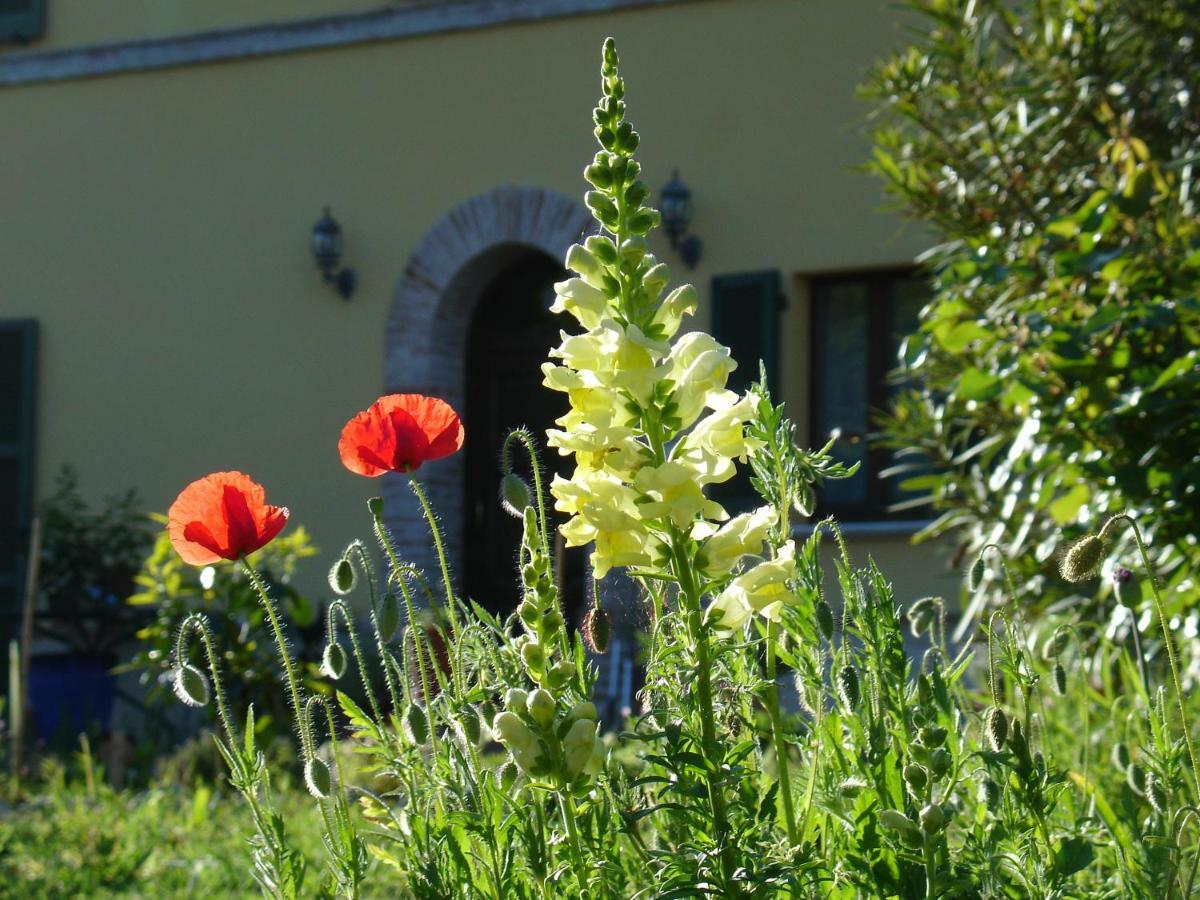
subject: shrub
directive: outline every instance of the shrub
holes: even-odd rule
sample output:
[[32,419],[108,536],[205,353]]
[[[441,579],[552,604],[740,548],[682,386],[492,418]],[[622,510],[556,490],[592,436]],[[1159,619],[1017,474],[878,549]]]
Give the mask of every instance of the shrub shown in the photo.
[[[873,168],[908,214],[931,225],[942,242],[927,253],[937,291],[902,353],[900,378],[906,386],[883,421],[886,442],[906,456],[893,470],[938,516],[921,535],[952,534],[968,557],[994,541],[1011,556],[1022,601],[1048,603],[1076,590],[1047,572],[1058,542],[1119,511],[1134,509],[1171,581],[1168,594],[1172,612],[1192,608],[1199,597],[1191,574],[1200,560],[1200,506],[1193,497],[1200,470],[1199,429],[1192,413],[1200,400],[1200,240],[1195,217],[1193,167],[1200,145],[1196,100],[1195,5],[1185,0],[1148,4],[1135,0],[1068,0],[1016,5],[995,0],[932,0],[910,4],[928,27],[919,40],[877,68],[865,86],[879,119]],[[998,599],[1000,585],[989,581],[975,600]]]

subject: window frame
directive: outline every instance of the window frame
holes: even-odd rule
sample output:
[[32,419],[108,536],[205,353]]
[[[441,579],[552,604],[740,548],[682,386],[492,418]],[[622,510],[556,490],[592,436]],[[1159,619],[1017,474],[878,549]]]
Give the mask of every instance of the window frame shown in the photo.
[[[921,274],[920,267],[909,264],[803,274],[809,302],[809,369],[808,373],[809,429],[812,443],[821,447],[828,439],[828,433],[818,433],[817,428],[823,417],[820,388],[823,365],[821,307],[825,302],[820,298],[821,286],[850,282],[866,282],[868,315],[865,348],[867,364],[867,425],[861,439],[868,444],[863,469],[855,477],[865,477],[865,500],[860,503],[828,503],[818,498],[817,516],[832,515],[843,521],[855,523],[902,523],[923,522],[928,519],[911,509],[893,510],[888,507],[896,501],[889,497],[886,481],[877,475],[895,463],[891,452],[870,439],[876,433],[872,421],[878,412],[887,408],[890,394],[887,376],[898,367],[898,359],[890,340],[895,327],[895,283]],[[884,314],[875,314],[876,309],[884,309]]]
[[18,459],[18,476],[16,520],[17,545],[11,568],[0,566],[0,585],[12,586],[17,610],[0,610],[0,622],[18,611],[24,599],[26,552],[21,545],[21,540],[27,540],[32,522],[35,472],[35,442],[38,358],[38,322],[34,319],[0,320],[0,331],[17,331],[21,337],[23,362],[17,400],[21,407],[18,414],[18,441],[0,444],[0,457]]

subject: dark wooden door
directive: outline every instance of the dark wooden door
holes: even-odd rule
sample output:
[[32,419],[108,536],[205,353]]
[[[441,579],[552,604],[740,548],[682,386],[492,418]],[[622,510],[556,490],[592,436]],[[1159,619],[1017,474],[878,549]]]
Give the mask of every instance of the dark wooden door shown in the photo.
[[[543,387],[540,367],[548,358],[548,351],[560,343],[560,329],[577,330],[572,319],[551,313],[555,282],[565,277],[563,269],[543,254],[531,252],[505,267],[482,293],[472,321],[467,354],[466,450],[466,569],[464,580],[470,597],[492,611],[506,613],[514,609],[519,597],[516,561],[521,534],[520,522],[502,510],[499,501],[499,455],[503,440],[512,428],[524,425],[534,433],[547,469],[546,486],[553,471],[568,474],[570,461],[545,448],[545,432],[567,409],[566,396]],[[566,580],[571,585],[565,593],[578,593],[580,563],[576,554],[568,554]],[[527,476],[527,462],[519,455],[518,473]],[[578,602],[577,598],[564,597],[569,614]]]

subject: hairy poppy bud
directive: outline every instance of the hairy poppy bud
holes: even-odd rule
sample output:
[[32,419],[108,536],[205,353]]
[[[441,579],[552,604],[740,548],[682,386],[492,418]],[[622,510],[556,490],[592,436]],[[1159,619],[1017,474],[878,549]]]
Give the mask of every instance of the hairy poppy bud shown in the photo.
[[428,719],[421,704],[413,703],[406,710],[403,722],[403,727],[406,735],[415,745],[423,745],[428,738]]
[[328,677],[334,680],[340,680],[344,675],[348,666],[347,656],[341,645],[335,642],[330,642],[324,649],[320,671]]
[[355,583],[355,570],[348,558],[342,557],[335,562],[328,573],[328,582],[330,587],[336,594],[345,595],[351,591]]
[[1133,792],[1139,796],[1144,796],[1146,792],[1147,778],[1146,771],[1139,765],[1135,763],[1129,766],[1126,772],[1126,780],[1128,785]]
[[1092,577],[1103,561],[1107,545],[1096,535],[1087,535],[1069,544],[1062,550],[1059,560],[1059,569],[1061,577],[1068,582],[1077,583]]
[[372,516],[378,519],[382,517],[384,507],[383,502],[383,498],[376,496],[368,499],[367,504]]
[[529,695],[527,701],[527,710],[531,718],[540,725],[547,726],[553,719],[557,708],[557,704],[553,696],[546,690],[538,688]]
[[1117,566],[1113,573],[1114,594],[1118,603],[1130,609],[1135,609],[1140,598],[1140,590],[1135,574],[1129,569],[1122,566]]
[[602,655],[607,651],[609,645],[610,633],[609,619],[607,613],[601,605],[596,604],[591,606],[585,615],[582,625],[582,634],[589,649],[594,653]]
[[852,665],[846,664],[836,674],[836,682],[837,692],[842,702],[848,710],[853,710],[857,707],[860,697],[860,686],[857,671]]
[[1067,678],[1065,669],[1061,663],[1056,662],[1053,668],[1053,677],[1056,689],[1059,695],[1065,696],[1067,689]]
[[496,782],[502,791],[506,791],[510,790],[520,772],[514,762],[508,761],[496,771]]
[[1112,761],[1115,766],[1123,771],[1130,765],[1131,757],[1128,745],[1123,742],[1114,743],[1110,756]]
[[1000,800],[1001,792],[999,785],[989,778],[985,778],[980,784],[979,789],[979,798],[989,809],[995,807]]
[[1066,648],[1071,636],[1070,629],[1065,626],[1061,626],[1047,639],[1042,648],[1042,657],[1048,660],[1057,658]]
[[397,597],[393,592],[387,591],[380,600],[376,622],[379,633],[380,639],[386,642],[392,639],[399,625],[400,617],[400,605]]
[[1146,776],[1145,785],[1146,797],[1155,811],[1161,815],[1165,815],[1169,804],[1169,797],[1168,792],[1162,783],[1154,774],[1150,773]]
[[500,486],[500,495],[502,508],[511,515],[517,518],[523,518],[526,510],[531,505],[531,491],[526,481],[515,473],[509,472],[502,478]]
[[329,796],[331,789],[331,776],[329,768],[323,761],[315,757],[310,757],[304,765],[304,780],[309,793],[318,799],[324,799]]
[[988,711],[985,718],[985,729],[988,741],[994,751],[998,752],[1002,750],[1008,735],[1008,722],[1004,712],[997,707],[992,707]]
[[841,782],[838,787],[839,793],[846,798],[852,798],[857,796],[863,790],[867,787],[866,782],[860,778],[854,777],[850,777]]
[[173,691],[183,704],[194,707],[202,707],[207,705],[210,697],[210,689],[207,677],[198,669],[190,664],[184,663],[173,671],[171,678]]
[[458,722],[459,728],[463,737],[466,742],[473,745],[478,744],[481,734],[481,726],[479,714],[474,707],[468,704],[459,713]]
[[972,592],[978,589],[983,577],[985,565],[983,552],[981,552],[974,560],[969,570],[968,577],[968,589]]
[[814,609],[814,616],[819,630],[826,641],[831,641],[834,633],[834,615],[832,610],[827,601],[823,597],[816,602]]

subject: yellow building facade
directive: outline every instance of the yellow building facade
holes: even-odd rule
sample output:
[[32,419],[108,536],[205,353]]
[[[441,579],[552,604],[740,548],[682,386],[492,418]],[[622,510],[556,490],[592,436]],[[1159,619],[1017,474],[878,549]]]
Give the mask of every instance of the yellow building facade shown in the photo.
[[[364,481],[342,469],[335,450],[341,425],[385,390],[423,390],[462,404],[468,418],[468,453],[427,469],[460,570],[479,571],[478,537],[490,533],[487,461],[495,448],[471,436],[493,434],[524,402],[526,382],[502,369],[534,359],[537,305],[566,248],[586,224],[581,170],[594,153],[591,125],[602,39],[616,37],[647,183],[662,186],[676,169],[692,193],[691,231],[702,240],[702,258],[690,271],[660,233],[652,249],[702,297],[697,327],[707,327],[719,308],[729,328],[765,310],[765,338],[777,342],[776,379],[805,440],[820,442],[845,402],[868,381],[852,354],[839,367],[827,348],[854,347],[853,323],[877,320],[893,269],[900,273],[929,241],[885,212],[878,182],[852,169],[870,155],[856,88],[870,64],[903,40],[896,13],[887,0],[471,0],[368,5],[352,0],[136,0],[36,0],[37,36],[0,51],[0,126],[6,163],[0,324],[36,322],[36,360],[21,370],[10,340],[8,380],[0,383],[14,409],[31,397],[27,429],[10,442],[26,467],[10,466],[9,554],[60,465],[70,463],[92,496],[136,486],[150,509],[164,510],[182,486],[209,471],[240,468],[265,484],[270,501],[288,506],[329,558],[368,526],[365,498],[384,491],[394,525],[414,558],[424,560],[405,487]],[[908,547],[911,522],[873,518],[865,505],[849,532],[897,580],[901,599],[957,588],[933,551]],[[348,301],[320,279],[310,247],[312,226],[327,204],[343,229],[343,259],[358,281]],[[851,294],[867,318],[843,315]],[[520,294],[525,312],[509,314],[505,304]]]

